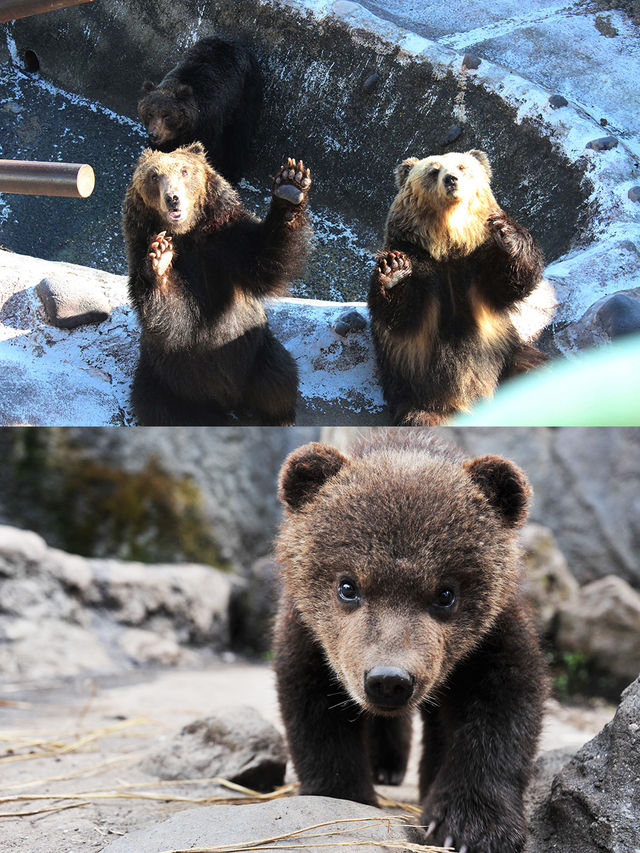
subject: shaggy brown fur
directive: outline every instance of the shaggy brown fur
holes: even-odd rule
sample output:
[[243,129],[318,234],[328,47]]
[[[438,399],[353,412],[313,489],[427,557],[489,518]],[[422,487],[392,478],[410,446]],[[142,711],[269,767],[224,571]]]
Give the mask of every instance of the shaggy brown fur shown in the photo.
[[529,490],[525,476],[513,463],[493,455],[467,461],[457,450],[422,433],[384,435],[346,455],[321,443],[307,445],[290,454],[282,469],[279,492],[287,514],[275,547],[282,578],[282,593],[275,638],[278,693],[290,749],[303,794],[327,795],[375,804],[374,781],[400,783],[406,766],[412,710],[420,709],[424,724],[424,746],[420,772],[422,818],[431,842],[486,853],[518,853],[524,845],[523,793],[530,778],[546,688],[544,667],[534,632],[519,592],[520,560],[516,529],[525,521]]
[[296,362],[270,331],[262,302],[265,297],[285,292],[289,281],[301,272],[308,252],[311,233],[306,212],[306,200],[311,181],[308,168],[290,159],[274,179],[271,206],[263,222],[245,210],[236,191],[208,164],[200,142],[169,153],[146,151],[141,157],[126,194],[123,221],[129,264],[129,290],[141,323],[140,356],[132,387],[131,403],[138,422],[145,425],[217,425],[229,422],[231,413],[255,424],[293,424],[297,393]]
[[529,233],[500,210],[490,187],[491,168],[484,152],[472,151],[404,161],[396,169],[398,193],[390,208],[386,225],[386,249],[381,253],[370,283],[369,303],[374,341],[383,390],[395,423],[428,425],[442,422],[457,411],[468,410],[478,398],[491,394],[500,380],[527,370],[545,361],[546,357],[521,340],[509,316],[516,303],[532,292],[542,275],[542,256]]

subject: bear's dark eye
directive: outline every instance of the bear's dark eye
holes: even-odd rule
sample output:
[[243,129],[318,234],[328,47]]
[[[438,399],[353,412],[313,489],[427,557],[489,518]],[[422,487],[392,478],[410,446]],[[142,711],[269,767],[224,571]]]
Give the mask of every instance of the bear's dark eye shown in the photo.
[[181,174],[183,177],[187,177],[188,173],[188,169],[187,167],[183,167],[181,171]]
[[446,587],[439,591],[433,601],[433,606],[442,610],[449,610],[456,604],[456,596],[454,590],[449,587]]
[[361,596],[359,588],[357,584],[352,578],[344,577],[339,580],[337,590],[338,597],[343,603],[351,605],[356,605],[361,601]]
[[464,164],[459,164],[458,169],[461,171],[465,171],[465,167],[466,168]]
[[158,181],[159,177],[158,173],[156,172],[152,172],[151,176],[151,180],[155,183]]

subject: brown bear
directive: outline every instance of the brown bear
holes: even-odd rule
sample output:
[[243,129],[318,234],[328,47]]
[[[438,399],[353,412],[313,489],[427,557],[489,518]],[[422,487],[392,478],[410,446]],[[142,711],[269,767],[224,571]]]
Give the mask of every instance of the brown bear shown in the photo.
[[537,639],[519,588],[521,564],[517,530],[525,520],[530,492],[524,473],[508,460],[493,455],[467,460],[457,449],[420,430],[386,430],[346,455],[320,442],[300,447],[285,460],[280,477],[280,494],[286,514],[275,546],[283,585],[275,635],[277,689],[291,755],[303,794],[328,796],[376,804],[374,782],[399,784],[406,768],[412,712],[419,710],[423,723],[423,751],[420,767],[421,820],[430,842],[466,853],[519,853],[525,842],[523,794],[531,775],[546,689],[545,669]]
[[285,292],[289,281],[301,273],[308,252],[311,232],[305,207],[311,179],[303,163],[290,159],[274,179],[271,205],[263,222],[245,209],[235,189],[209,166],[200,142],[166,153],[148,150],[141,155],[124,200],[123,225],[129,263],[129,292],[141,323],[140,354],[132,386],[131,403],[138,422],[145,425],[216,425],[229,423],[232,414],[259,424],[293,424],[297,394],[297,369],[294,359],[271,333],[262,302],[265,297]]
[[180,63],[168,73],[157,86],[151,81],[144,82],[138,105],[138,112],[148,133],[150,148],[168,152],[198,140],[204,145],[210,164],[231,183],[237,183],[241,177],[260,110],[262,98],[262,79],[256,58],[247,45],[235,38],[209,37],[198,41],[188,50]]
[[452,153],[420,159],[408,158],[396,168],[397,193],[386,220],[385,245],[371,278],[368,299],[375,350],[384,395],[396,424],[435,425],[458,412],[468,410],[478,398],[491,394],[500,381],[543,363],[547,357],[521,339],[509,315],[517,304],[534,290],[543,272],[543,257],[530,233],[500,210],[490,187],[491,169],[485,153],[475,150],[464,153]]

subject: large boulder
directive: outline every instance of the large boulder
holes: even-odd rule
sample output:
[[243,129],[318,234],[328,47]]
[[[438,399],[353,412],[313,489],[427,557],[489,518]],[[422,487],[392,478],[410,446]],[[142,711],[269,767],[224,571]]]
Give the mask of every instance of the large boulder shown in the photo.
[[582,747],[554,779],[550,795],[539,807],[533,817],[532,837],[527,848],[528,853],[547,853],[553,849],[565,853],[633,853],[640,849],[640,772],[640,679],[636,679],[624,692],[614,719],[592,740]]
[[566,559],[558,547],[553,532],[542,524],[530,523],[523,528],[520,539],[525,558],[525,592],[534,610],[539,631],[547,635],[552,632],[558,609],[561,605],[574,600],[578,594],[579,584],[571,573]]
[[148,664],[170,665],[196,662],[196,648],[202,648],[207,656],[230,647],[232,601],[245,585],[238,576],[203,565],[151,565],[113,560],[87,559],[48,547],[42,538],[33,533],[0,525],[0,676],[36,679],[115,671]]

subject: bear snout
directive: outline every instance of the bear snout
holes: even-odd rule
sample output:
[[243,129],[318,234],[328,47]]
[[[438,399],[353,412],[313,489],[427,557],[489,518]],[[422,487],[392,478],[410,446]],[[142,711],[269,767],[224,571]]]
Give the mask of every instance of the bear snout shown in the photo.
[[364,686],[367,697],[375,705],[389,709],[402,707],[408,702],[413,694],[416,678],[400,667],[376,666],[364,674]]
[[167,193],[165,196],[165,203],[169,211],[173,210],[177,210],[180,206],[180,197],[176,194]]
[[458,178],[455,174],[447,173],[444,177],[443,181],[445,188],[448,192],[454,191],[456,189],[458,182]]

